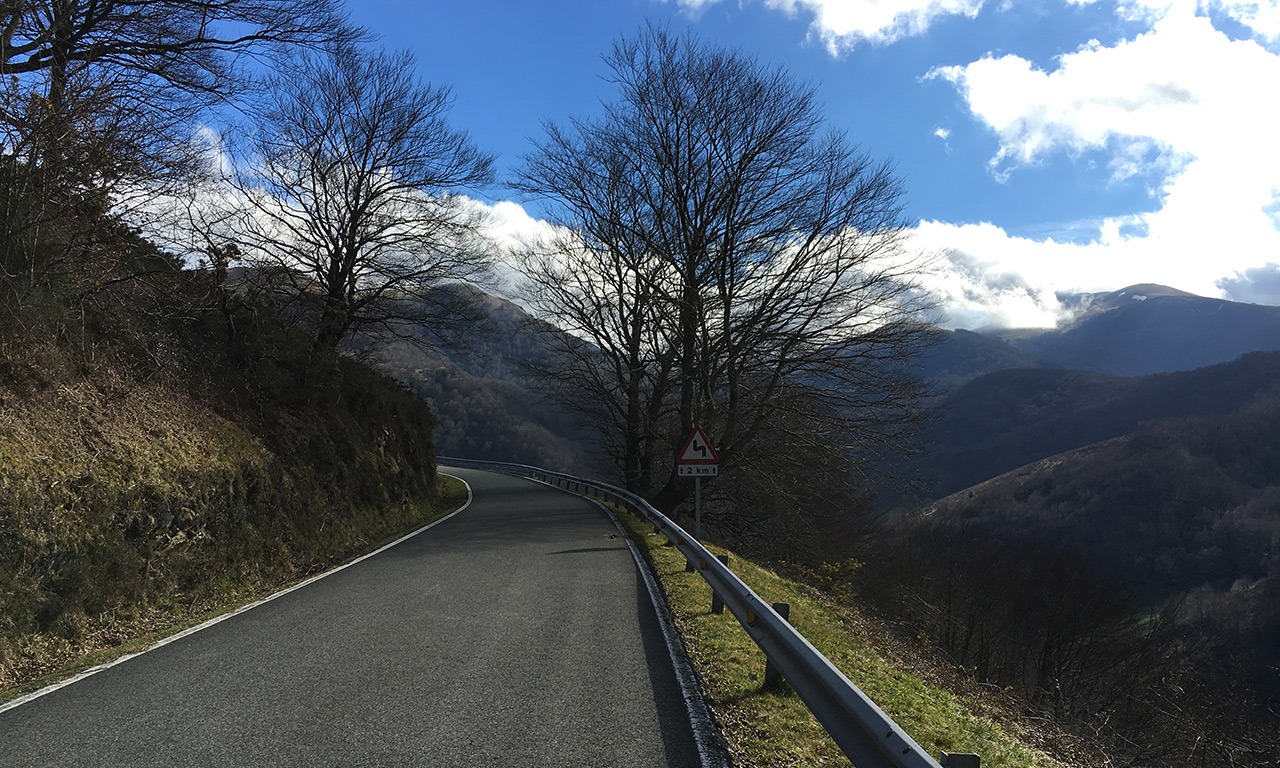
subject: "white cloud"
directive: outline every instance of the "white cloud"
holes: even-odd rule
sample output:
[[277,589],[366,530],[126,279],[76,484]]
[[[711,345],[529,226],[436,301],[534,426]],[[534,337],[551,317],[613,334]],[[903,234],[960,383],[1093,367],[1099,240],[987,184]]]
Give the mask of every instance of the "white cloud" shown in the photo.
[[[1200,12],[1221,14],[1250,29],[1260,38],[1273,41],[1280,38],[1280,4],[1275,0],[1245,0],[1241,3],[1224,0],[1135,0],[1118,5],[1118,13],[1126,19],[1153,21],[1163,18],[1171,12]],[[1079,5],[1096,5],[1100,0],[1067,0],[1068,4]]]
[[1139,217],[1098,221],[1096,238],[1086,244],[1014,236],[992,223],[960,225],[935,221],[921,221],[916,228],[914,240],[918,249],[946,254],[935,274],[925,279],[925,285],[939,297],[944,325],[949,328],[1012,327],[1050,327],[1069,316],[1068,310],[1056,299],[1056,293],[1113,291],[1132,284],[1152,282],[1203,295],[1214,296],[1223,291],[1222,275],[1232,270],[1211,255],[1193,259],[1170,258],[1169,243],[1141,235]]
[[700,14],[707,8],[720,2],[720,0],[677,0],[677,4],[682,8],[695,17]]
[[483,288],[505,299],[514,300],[519,298],[522,278],[514,264],[513,254],[527,246],[553,237],[557,232],[556,228],[547,221],[531,217],[520,204],[510,201],[500,201],[490,204],[472,200],[471,204],[481,211],[485,219],[485,234],[490,242],[495,257],[490,281],[485,284]]
[[[1094,242],[1078,245],[1013,238],[991,225],[957,226],[928,221],[920,226],[943,247],[955,248],[997,269],[1019,274],[1041,290],[1115,289],[1134,282],[1161,282],[1201,294],[1216,295],[1223,276],[1262,266],[1280,252],[1276,203],[1280,198],[1280,142],[1275,141],[1275,94],[1280,92],[1280,57],[1257,40],[1232,40],[1197,10],[1196,2],[1145,2],[1119,7],[1125,17],[1150,19],[1148,31],[1109,47],[1093,41],[1058,59],[1056,69],[1043,70],[1017,55],[988,56],[967,65],[934,69],[928,76],[950,80],[964,96],[974,117],[995,132],[1000,146],[990,163],[998,180],[1054,155],[1080,156],[1099,153],[1107,157],[1115,179],[1146,177],[1159,209],[1131,219],[1100,222]],[[1216,3],[1212,7],[1261,32],[1276,14],[1272,4]]]
[[[924,34],[933,21],[941,16],[962,15],[976,17],[985,0],[763,0],[766,7],[782,11],[793,17],[803,12],[812,16],[811,34],[820,39],[833,56],[846,52],[859,43],[889,44],[902,38]],[[721,0],[677,0],[679,6],[695,17]]]
[[887,44],[908,36],[922,35],[935,19],[943,16],[960,15],[975,17],[983,5],[983,0],[765,0],[765,5],[793,16],[802,10],[814,16],[811,30],[826,46],[833,56],[850,49],[860,42]]
[[1217,280],[1217,285],[1227,297],[1235,301],[1274,305],[1280,305],[1280,264],[1269,263],[1263,266],[1248,269]]
[[518,248],[530,242],[552,236],[555,231],[554,227],[544,220],[536,219],[529,215],[520,204],[509,201],[499,201],[490,206],[478,203],[488,211],[489,223],[489,233],[499,246],[505,248]]

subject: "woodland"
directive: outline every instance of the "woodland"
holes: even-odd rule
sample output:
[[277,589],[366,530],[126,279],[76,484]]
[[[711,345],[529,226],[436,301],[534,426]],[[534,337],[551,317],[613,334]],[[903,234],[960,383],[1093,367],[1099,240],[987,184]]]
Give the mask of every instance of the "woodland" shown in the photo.
[[[537,464],[616,480],[682,520],[691,514],[690,485],[676,477],[669,458],[695,425],[705,429],[722,455],[721,475],[703,490],[710,539],[810,579],[979,685],[1003,692],[1028,719],[1049,721],[1086,742],[1080,761],[1093,765],[1270,766],[1280,757],[1280,489],[1278,353],[1267,351],[1275,309],[1232,304],[1208,328],[1194,325],[1195,296],[1155,293],[1139,306],[1104,298],[1074,326],[1038,336],[951,334],[932,327],[905,241],[901,180],[824,123],[814,90],[779,68],[652,26],[620,39],[604,56],[618,90],[598,118],[549,123],[506,190],[545,206],[555,234],[506,255],[524,280],[518,304],[480,291],[498,254],[469,195],[496,183],[492,158],[447,122],[449,90],[413,78],[410,55],[377,49],[334,0],[147,1],[37,0],[0,4],[0,431],[0,687],[30,680],[80,654],[192,614],[201,605],[309,574],[410,523],[436,496],[436,453]],[[1133,357],[1101,337],[1144,349],[1140,371],[1116,368]],[[204,130],[216,115],[227,124],[215,143]]]

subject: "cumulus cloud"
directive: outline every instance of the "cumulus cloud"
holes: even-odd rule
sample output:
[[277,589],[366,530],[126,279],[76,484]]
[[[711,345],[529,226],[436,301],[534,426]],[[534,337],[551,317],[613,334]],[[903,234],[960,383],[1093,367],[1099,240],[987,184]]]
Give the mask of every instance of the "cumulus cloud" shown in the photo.
[[[1197,4],[1147,1],[1119,6],[1120,13],[1151,20],[1147,31],[1108,47],[1092,41],[1058,59],[1055,68],[1045,70],[1016,55],[986,56],[967,65],[935,68],[927,76],[951,82],[966,99],[971,114],[994,133],[1000,145],[989,165],[998,180],[1054,155],[1107,157],[1115,179],[1146,178],[1157,208],[1141,216],[1099,221],[1093,241],[1078,245],[1011,238],[989,225],[921,224],[931,235],[1000,268],[1023,275],[1039,288],[1110,290],[1131,282],[1161,282],[1204,295],[1245,288],[1222,275],[1249,276],[1280,251],[1280,222],[1275,204],[1280,197],[1280,143],[1274,140],[1274,93],[1280,93],[1280,57],[1257,39],[1233,39],[1198,12]],[[1262,35],[1276,5],[1212,3],[1214,12],[1228,14]],[[1106,275],[1110,285],[1090,284],[1097,275]]]
[[1280,264],[1270,262],[1263,266],[1251,268],[1217,280],[1217,285],[1228,299],[1239,302],[1272,305],[1280,305]]
[[510,201],[501,201],[491,204],[475,201],[470,203],[484,214],[486,225],[486,234],[491,243],[495,258],[490,279],[483,287],[503,298],[514,300],[520,298],[520,289],[523,279],[515,267],[513,254],[527,246],[552,237],[556,232],[555,226],[544,220],[534,218],[518,203]]
[[852,48],[860,42],[887,44],[902,38],[924,34],[935,19],[945,16],[962,15],[975,18],[984,4],[983,0],[764,0],[767,6],[794,16],[802,11],[813,16],[811,32],[821,40],[833,56]]
[[[802,13],[812,17],[810,33],[822,42],[833,56],[846,52],[860,43],[889,44],[902,38],[924,34],[937,17],[963,15],[973,19],[984,5],[984,0],[763,0],[766,7],[784,12],[793,17]],[[694,16],[721,0],[676,0],[680,6]]]
[[922,220],[915,229],[914,241],[918,249],[945,255],[935,272],[923,282],[938,298],[945,328],[1016,327],[1052,327],[1071,318],[1073,310],[1059,302],[1057,294],[1113,291],[1136,283],[1156,283],[1197,294],[1261,303],[1279,303],[1268,298],[1265,270],[1243,269],[1235,283],[1223,278],[1223,272],[1231,270],[1221,252],[1197,254],[1196,258],[1171,258],[1169,243],[1145,235],[1134,217],[1104,219],[1094,227],[1098,235],[1084,243],[1018,237],[991,223],[965,224]]
[[[1172,10],[1198,10],[1204,13],[1217,13],[1232,19],[1252,31],[1256,36],[1265,41],[1274,41],[1280,39],[1280,4],[1273,0],[1246,0],[1242,2],[1232,2],[1228,0],[1132,0],[1118,6],[1118,13],[1127,19],[1153,21],[1164,17]],[[1070,5],[1096,5],[1100,0],[1066,0]]]

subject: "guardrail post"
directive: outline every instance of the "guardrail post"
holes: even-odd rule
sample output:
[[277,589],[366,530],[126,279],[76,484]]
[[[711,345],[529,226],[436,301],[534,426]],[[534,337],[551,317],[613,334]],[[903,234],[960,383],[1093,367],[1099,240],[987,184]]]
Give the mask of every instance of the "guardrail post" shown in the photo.
[[[766,666],[762,690],[773,690],[779,687],[782,679],[781,675],[772,661],[766,658]],[[772,607],[779,615],[783,619],[789,621],[789,609],[790,607],[788,603],[772,603]]]
[[[848,757],[859,765],[953,768],[980,768],[979,757],[973,754],[944,753],[937,762],[884,714],[874,707],[869,698],[824,658],[789,625],[789,604],[775,603],[772,608],[785,622],[781,627],[770,621],[762,625],[756,609],[763,611],[759,596],[729,571],[715,570],[701,575],[720,584],[723,592],[713,595],[713,607],[728,608],[763,636],[751,635],[757,642],[778,649],[797,665],[787,684],[807,706]],[[670,543],[684,549],[685,532],[638,496],[600,483],[532,467],[460,459],[458,464],[524,476],[545,477],[547,483],[562,488],[591,486],[610,489],[602,495],[620,498],[626,508],[634,510],[655,524],[655,533],[664,533]],[[765,680],[761,690],[781,686],[783,674],[766,658]],[[710,554],[699,547],[691,546],[698,569],[707,569]],[[893,747],[885,762],[879,761],[880,747],[890,743]]]
[[[711,613],[718,615],[722,614],[724,609],[724,603],[719,594],[713,589],[711,608]],[[729,555],[717,555],[715,558],[728,568],[729,559]]]

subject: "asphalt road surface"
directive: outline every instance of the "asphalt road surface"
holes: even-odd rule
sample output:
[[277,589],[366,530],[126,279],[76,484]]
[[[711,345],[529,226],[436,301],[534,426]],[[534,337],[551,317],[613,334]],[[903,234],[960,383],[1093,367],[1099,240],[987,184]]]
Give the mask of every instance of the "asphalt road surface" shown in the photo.
[[393,548],[282,597],[0,714],[0,766],[695,766],[699,763],[689,720],[654,611],[624,540],[601,510],[584,500],[526,480],[471,470],[450,470],[470,483],[476,497],[467,511]]

